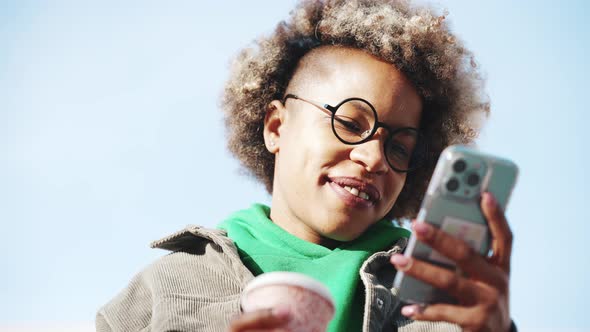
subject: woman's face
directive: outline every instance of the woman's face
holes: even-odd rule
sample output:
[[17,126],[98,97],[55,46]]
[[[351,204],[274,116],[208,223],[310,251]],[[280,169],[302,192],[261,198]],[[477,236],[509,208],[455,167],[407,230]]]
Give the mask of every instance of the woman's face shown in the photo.
[[[297,99],[289,99],[283,104],[279,101],[273,101],[265,122],[265,140],[268,150],[275,154],[275,166],[272,199],[271,220],[289,232],[307,241],[328,246],[334,245],[336,241],[349,241],[358,237],[370,226],[385,216],[392,208],[405,182],[406,174],[397,172],[391,169],[383,153],[384,142],[388,133],[382,128],[377,131],[371,140],[359,145],[347,145],[339,141],[332,131],[330,115],[311,104]],[[360,50],[328,46],[313,50],[302,59],[286,91],[308,100],[334,105],[347,98],[358,97],[369,101],[376,109],[379,120],[392,128],[419,126],[422,105],[419,95],[403,74],[392,65]],[[354,195],[352,187],[369,195],[369,200],[364,194]]]

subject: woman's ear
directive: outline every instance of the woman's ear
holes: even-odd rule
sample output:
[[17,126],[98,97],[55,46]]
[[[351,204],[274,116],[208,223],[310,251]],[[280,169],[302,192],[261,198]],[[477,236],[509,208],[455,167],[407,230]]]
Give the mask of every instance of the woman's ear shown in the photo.
[[277,153],[279,151],[280,143],[280,135],[281,125],[283,124],[285,108],[282,102],[278,100],[274,100],[267,105],[267,110],[266,115],[264,121],[264,139],[266,147],[269,152],[273,154]]

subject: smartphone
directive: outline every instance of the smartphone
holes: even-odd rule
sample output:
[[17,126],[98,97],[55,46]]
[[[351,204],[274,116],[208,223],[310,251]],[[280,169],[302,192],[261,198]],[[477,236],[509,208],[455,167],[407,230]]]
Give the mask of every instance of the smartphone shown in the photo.
[[[481,193],[491,192],[504,212],[518,175],[518,168],[512,161],[495,156],[483,153],[473,148],[459,145],[453,145],[448,147],[441,153],[417,217],[417,222],[426,222],[468,243],[471,247],[482,255],[489,255],[491,241],[489,229],[480,207]],[[422,304],[437,303],[456,303],[455,299],[445,292],[419,280],[406,275],[402,271],[398,271],[394,281],[394,286],[400,299],[405,302]],[[417,240],[413,233],[408,243],[405,254],[432,264],[456,271],[454,262]]]

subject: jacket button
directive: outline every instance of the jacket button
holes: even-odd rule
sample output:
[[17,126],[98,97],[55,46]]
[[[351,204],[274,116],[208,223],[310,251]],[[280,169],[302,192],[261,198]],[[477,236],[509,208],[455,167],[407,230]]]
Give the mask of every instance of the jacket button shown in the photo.
[[383,300],[379,298],[377,300],[377,306],[380,308],[384,307],[383,306]]

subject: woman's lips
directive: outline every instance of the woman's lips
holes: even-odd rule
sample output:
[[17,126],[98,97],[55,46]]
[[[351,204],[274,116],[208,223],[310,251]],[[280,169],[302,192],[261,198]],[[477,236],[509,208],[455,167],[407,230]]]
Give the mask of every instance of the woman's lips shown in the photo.
[[337,196],[343,200],[346,205],[351,207],[358,208],[368,208],[374,205],[374,202],[370,199],[368,200],[357,196],[352,193],[339,184],[333,181],[329,181],[329,186],[333,189]]
[[376,187],[376,186],[370,183],[354,177],[345,177],[342,176],[338,177],[329,177],[326,179],[330,182],[333,182],[341,187],[349,190],[353,189],[353,195],[358,196],[360,193],[361,198],[365,198],[374,203],[378,202],[380,199],[381,193]]

